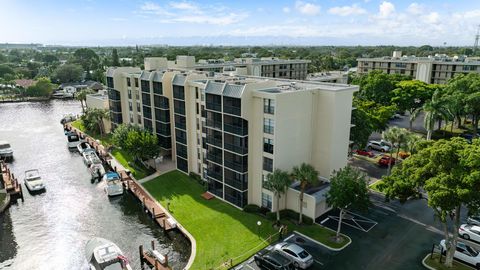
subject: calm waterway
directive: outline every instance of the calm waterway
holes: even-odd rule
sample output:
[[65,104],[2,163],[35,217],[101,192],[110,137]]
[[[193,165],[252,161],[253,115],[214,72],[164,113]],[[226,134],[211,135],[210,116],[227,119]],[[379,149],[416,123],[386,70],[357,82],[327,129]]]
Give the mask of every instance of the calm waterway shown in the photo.
[[130,260],[131,265],[136,269],[140,269],[138,247],[142,244],[149,246],[151,240],[155,240],[157,249],[169,256],[170,265],[175,269],[181,269],[186,265],[190,252],[190,243],[177,231],[166,234],[142,210],[141,206],[132,195],[128,194],[112,199],[106,197],[101,183],[91,184],[89,174],[78,152],[72,152],[67,149],[66,141],[60,121],[64,114],[82,112],[78,101],[53,101],[45,102],[0,104],[0,140],[9,140],[14,150],[14,160],[9,166],[23,185],[23,174],[25,170],[38,168],[47,186],[47,190],[44,194],[30,195],[24,186],[25,201],[11,206],[4,214],[0,214],[0,270],[69,269],[89,269],[84,254],[84,246],[91,237],[103,237],[116,243]]

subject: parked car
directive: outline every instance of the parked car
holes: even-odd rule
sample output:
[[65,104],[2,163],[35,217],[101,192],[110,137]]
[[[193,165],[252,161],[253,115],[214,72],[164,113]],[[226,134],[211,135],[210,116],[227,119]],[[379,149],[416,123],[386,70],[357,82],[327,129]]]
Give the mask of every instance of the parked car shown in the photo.
[[296,268],[306,269],[312,265],[314,261],[313,262],[313,257],[306,251],[301,247],[293,243],[282,242],[274,246],[274,250],[275,250],[281,253],[292,260],[295,267]]
[[472,240],[478,242],[480,242],[480,226],[473,225],[467,224],[462,224],[458,230],[458,234],[463,238],[467,240]]
[[371,150],[375,150],[383,152],[387,152],[390,151],[390,147],[391,148],[389,144],[383,141],[369,141],[367,145],[367,149]]
[[381,166],[388,166],[389,162],[391,166],[392,165],[395,165],[396,161],[396,159],[392,157],[391,159],[390,156],[384,155],[379,159],[378,164]]
[[372,158],[376,155],[373,152],[360,149],[355,149],[357,150],[353,150],[353,154],[354,153],[358,155],[365,156]]
[[8,142],[4,141],[0,141],[0,159],[11,160],[13,160],[13,151],[11,146]]
[[405,159],[409,157],[410,155],[410,153],[402,151],[400,151],[398,155],[401,159]]
[[[454,258],[456,259],[472,265],[475,266],[476,269],[480,269],[480,256],[479,251],[478,251],[474,248],[464,243],[459,241],[457,244],[456,250],[454,254]],[[445,251],[446,249],[445,240],[441,240],[440,244]]]
[[257,266],[263,269],[276,270],[293,270],[294,268],[292,261],[288,258],[277,251],[269,250],[264,249],[254,255],[254,260]]
[[468,216],[467,220],[467,224],[475,225],[480,226],[480,216]]

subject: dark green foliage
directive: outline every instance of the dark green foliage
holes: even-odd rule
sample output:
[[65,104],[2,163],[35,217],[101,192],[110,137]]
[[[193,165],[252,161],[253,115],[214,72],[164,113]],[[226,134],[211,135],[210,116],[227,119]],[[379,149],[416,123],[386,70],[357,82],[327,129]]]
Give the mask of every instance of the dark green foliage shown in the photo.
[[[298,222],[299,218],[299,213],[295,211],[289,209],[285,209],[280,211],[280,214],[282,218],[288,220],[292,222]],[[311,218],[304,215],[302,217],[302,223],[306,224],[307,225],[311,225],[315,222]],[[270,212],[266,214],[267,218],[268,219],[274,221],[276,220],[276,213],[274,212]]]
[[25,93],[27,96],[38,97],[48,97],[52,94],[53,90],[53,86],[48,78],[40,78],[36,83],[36,84],[31,86],[26,89]]
[[66,65],[62,65],[55,69],[53,77],[56,82],[61,83],[76,82],[81,80],[82,79],[83,71],[81,66],[74,64],[64,64]]
[[247,212],[248,213],[260,213],[260,207],[257,205],[253,204],[249,204],[245,206],[244,205],[243,211]]

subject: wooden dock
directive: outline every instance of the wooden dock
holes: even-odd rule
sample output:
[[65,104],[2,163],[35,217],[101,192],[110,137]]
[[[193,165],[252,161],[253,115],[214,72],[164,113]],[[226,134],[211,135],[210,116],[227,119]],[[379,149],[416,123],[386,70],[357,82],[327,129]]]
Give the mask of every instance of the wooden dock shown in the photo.
[[24,199],[22,187],[19,183],[18,180],[10,170],[7,165],[4,161],[0,161],[0,172],[2,176],[1,178],[2,184],[8,194],[10,194],[11,202],[17,199],[21,199],[23,203]]
[[128,171],[123,170],[119,170],[116,168],[111,166],[110,160],[112,159],[105,147],[94,139],[67,123],[64,125],[64,129],[75,133],[86,141],[99,153],[99,157],[115,171],[120,174],[125,189],[131,192],[141,203],[144,209],[147,210],[151,217],[155,220],[158,225],[166,231],[168,231],[176,228],[176,224],[169,221],[174,219],[166,213],[163,209],[145,190],[130,174]]
[[163,263],[156,259],[150,252],[155,250],[155,245],[154,241],[151,241],[151,250],[149,251],[144,249],[143,245],[139,246],[139,252],[141,263],[141,269],[143,269],[144,264],[148,264],[151,267],[156,270],[171,270],[171,269],[168,265],[168,255],[164,255],[165,260]]

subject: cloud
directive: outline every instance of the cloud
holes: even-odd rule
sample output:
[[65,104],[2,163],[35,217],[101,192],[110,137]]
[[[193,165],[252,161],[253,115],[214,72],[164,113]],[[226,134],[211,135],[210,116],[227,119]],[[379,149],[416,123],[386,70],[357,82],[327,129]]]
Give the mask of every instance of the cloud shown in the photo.
[[318,5],[311,3],[301,1],[297,0],[295,3],[295,7],[300,13],[311,16],[316,15],[320,12],[321,7]]
[[[140,6],[140,11],[136,12],[150,16],[148,18],[152,19],[157,22],[164,23],[193,23],[200,24],[223,25],[228,25],[237,23],[248,17],[248,13],[239,11],[233,11],[226,7],[217,5],[213,6],[207,5],[199,5],[193,2],[181,1],[183,2],[170,2],[166,5],[162,6],[153,2],[146,2]],[[154,15],[162,15],[161,18],[154,17]]]
[[425,6],[414,2],[415,3],[411,3],[407,8],[407,12],[414,15],[418,15],[423,13],[425,9]]
[[290,11],[291,11],[289,7],[283,7],[282,10],[284,13],[290,13]]
[[426,21],[426,22],[432,24],[436,24],[440,21],[440,17],[439,13],[435,12],[432,12],[424,16],[421,17]]
[[379,9],[378,17],[381,18],[387,18],[395,12],[395,7],[391,2],[385,1],[380,4]]
[[327,11],[331,14],[342,16],[358,15],[365,14],[368,12],[364,9],[355,4],[351,6],[332,7]]

